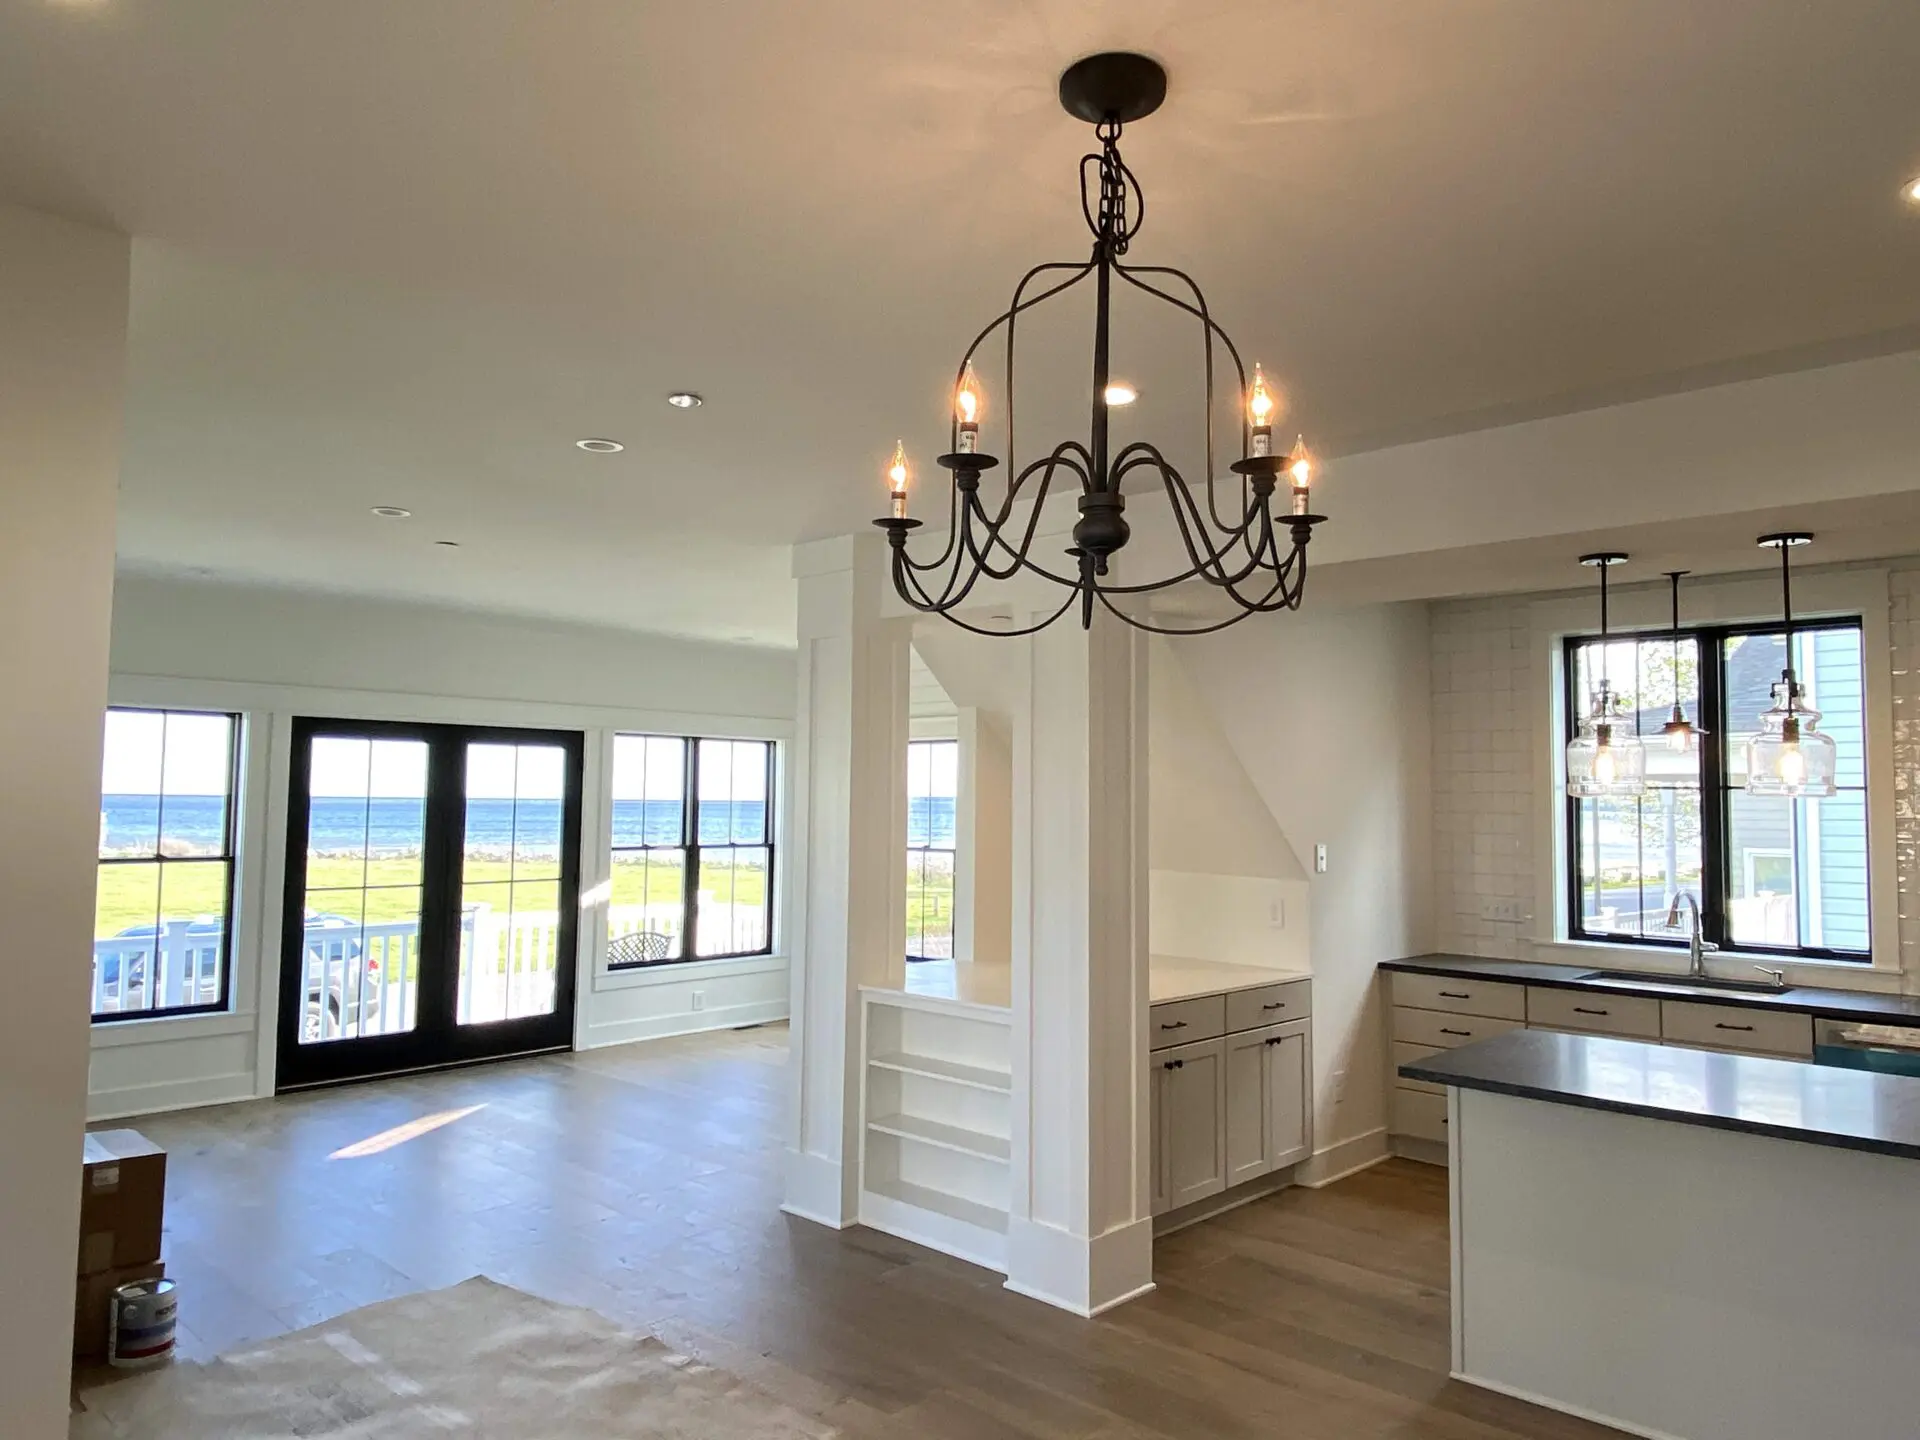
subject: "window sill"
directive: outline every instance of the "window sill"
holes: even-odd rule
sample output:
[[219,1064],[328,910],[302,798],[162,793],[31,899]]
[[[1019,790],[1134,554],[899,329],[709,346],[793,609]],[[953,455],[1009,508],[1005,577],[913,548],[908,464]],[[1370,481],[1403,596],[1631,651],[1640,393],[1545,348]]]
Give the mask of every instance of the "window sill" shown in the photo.
[[252,1033],[256,1030],[256,1016],[251,1012],[224,1012],[94,1022],[91,1027],[91,1046],[97,1048],[182,1041]]
[[[1783,971],[1789,985],[1897,994],[1902,987],[1899,970],[1870,963],[1782,957],[1769,954],[1723,950],[1710,953],[1706,961],[1710,974],[1725,979],[1727,966],[1762,966]],[[1530,959],[1540,963],[1641,970],[1656,974],[1673,975],[1685,970],[1686,952],[1667,947],[1618,942],[1554,939],[1526,941]]]
[[603,969],[596,972],[592,987],[595,992],[603,992],[786,971],[789,962],[784,955],[774,954],[705,961],[678,962],[649,967],[614,970]]

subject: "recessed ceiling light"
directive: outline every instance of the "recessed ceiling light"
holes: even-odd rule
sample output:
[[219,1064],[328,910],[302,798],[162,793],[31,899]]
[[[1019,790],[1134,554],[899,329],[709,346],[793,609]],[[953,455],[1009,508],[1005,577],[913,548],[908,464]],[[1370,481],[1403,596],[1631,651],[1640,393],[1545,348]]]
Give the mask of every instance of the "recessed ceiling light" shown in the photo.
[[1903,185],[1902,191],[1903,197],[1910,203],[1920,205],[1920,176]]
[[1123,406],[1133,404],[1138,399],[1138,392],[1134,387],[1124,382],[1114,382],[1107,385],[1104,392],[1105,403],[1110,406]]
[[615,453],[623,450],[624,446],[621,442],[604,438],[590,437],[579,439],[574,442],[578,448],[594,453]]
[[411,510],[395,506],[383,505],[372,507],[371,513],[379,518],[400,519],[411,518],[412,514]]
[[668,403],[676,408],[687,409],[697,408],[703,404],[703,399],[699,394],[692,392],[673,392],[666,397]]

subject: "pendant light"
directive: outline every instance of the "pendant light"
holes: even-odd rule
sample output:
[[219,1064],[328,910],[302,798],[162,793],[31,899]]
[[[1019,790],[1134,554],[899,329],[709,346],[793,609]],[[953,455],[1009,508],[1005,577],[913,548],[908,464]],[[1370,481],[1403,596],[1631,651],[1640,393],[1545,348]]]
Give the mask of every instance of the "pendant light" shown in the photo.
[[1568,795],[1578,798],[1631,797],[1642,795],[1646,786],[1646,749],[1635,728],[1635,716],[1623,713],[1606,674],[1606,644],[1609,632],[1608,569],[1629,559],[1624,553],[1602,552],[1581,556],[1580,564],[1600,570],[1601,622],[1599,675],[1590,698],[1590,708],[1566,749],[1566,787]]
[[1760,729],[1746,744],[1746,792],[1757,795],[1816,798],[1829,797],[1836,793],[1837,754],[1834,739],[1816,729],[1821,715],[1808,704],[1793,665],[1793,628],[1788,550],[1811,542],[1813,535],[1803,532],[1779,532],[1758,537],[1759,546],[1778,550],[1781,562],[1785,664],[1780,681],[1771,686],[1773,705],[1760,716]]
[[1670,753],[1677,756],[1697,756],[1701,738],[1706,732],[1688,720],[1680,698],[1679,658],[1681,646],[1681,633],[1679,613],[1679,581],[1692,572],[1684,571],[1667,572],[1671,587],[1671,635],[1674,681],[1674,702],[1669,720],[1662,726],[1661,734]]

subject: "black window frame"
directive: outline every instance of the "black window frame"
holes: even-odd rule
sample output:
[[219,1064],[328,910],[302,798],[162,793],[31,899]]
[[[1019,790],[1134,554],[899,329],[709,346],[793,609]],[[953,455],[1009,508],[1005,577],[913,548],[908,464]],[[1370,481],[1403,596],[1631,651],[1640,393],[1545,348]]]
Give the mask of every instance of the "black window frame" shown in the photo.
[[[914,844],[911,838],[912,807],[915,796],[910,792],[907,797],[909,832],[907,849],[910,889],[916,888],[923,897],[926,891],[925,857],[931,854],[943,854],[952,858],[957,887],[957,830],[954,845]],[[949,954],[944,956],[920,954],[912,946],[913,935],[910,929],[905,948],[905,960],[914,963],[957,959],[954,950],[957,945],[957,911],[949,920]],[[958,775],[959,743],[958,738],[930,736],[909,741],[909,755],[915,745],[949,745],[953,748]],[[919,860],[918,882],[915,886],[913,866]],[[931,800],[934,794],[930,788],[926,797]],[[930,823],[927,835],[931,838],[932,828]],[[923,940],[926,932],[923,925],[921,932]]]
[[[223,864],[225,868],[224,901],[218,964],[219,985],[217,999],[195,1004],[93,1012],[90,984],[90,1023],[101,1025],[226,1013],[232,1009],[234,967],[244,714],[233,711],[174,706],[108,705],[102,717],[103,729],[107,716],[116,713],[159,714],[162,718],[162,790],[157,799],[155,854],[148,856],[96,856],[96,893],[101,869],[108,866],[150,865],[159,869],[157,895],[165,900],[165,866]],[[165,856],[160,848],[165,836],[165,723],[175,715],[226,719],[228,725],[224,831],[220,854],[204,856]],[[154,943],[150,960],[149,985],[157,972],[163,919],[156,910]],[[123,991],[128,981],[123,971],[121,983]]]
[[[1708,732],[1700,746],[1701,879],[1699,901],[1702,938],[1734,954],[1830,962],[1870,968],[1873,963],[1873,879],[1870,865],[1867,872],[1868,946],[1863,952],[1820,946],[1779,946],[1732,940],[1728,928],[1727,896],[1731,893],[1731,858],[1727,843],[1731,789],[1728,783],[1725,642],[1738,637],[1781,634],[1785,628],[1780,620],[1680,627],[1681,637],[1698,645],[1698,706],[1691,718]],[[1686,936],[1632,936],[1584,929],[1580,869],[1580,798],[1566,794],[1562,784],[1565,863],[1563,881],[1567,939],[1578,942],[1687,949]],[[1579,650],[1600,641],[1596,633],[1566,635],[1562,650],[1563,745],[1575,736],[1587,699],[1576,693]],[[1862,615],[1840,615],[1792,622],[1794,636],[1824,631],[1848,631],[1860,636],[1863,665],[1863,706],[1867,633]],[[1672,640],[1671,626],[1608,633],[1608,643]],[[1870,837],[1872,812],[1871,784],[1862,784],[1863,820]]]
[[[607,822],[609,871],[619,855],[664,850],[683,851],[681,954],[671,958],[606,963],[608,973],[650,971],[680,965],[713,963],[773,955],[779,937],[775,934],[777,850],[776,841],[778,741],[756,736],[682,735],[659,732],[619,731],[615,737],[677,741],[682,745],[681,831],[678,843],[613,844],[613,802],[609,801]],[[698,954],[698,884],[703,850],[727,851],[742,849],[764,849],[767,856],[764,905],[766,944],[754,949],[712,954]],[[732,842],[703,846],[699,839],[700,807],[698,777],[700,747],[704,742],[758,744],[765,748],[766,763],[764,843],[757,845],[741,845]],[[608,751],[611,773],[613,750]]]

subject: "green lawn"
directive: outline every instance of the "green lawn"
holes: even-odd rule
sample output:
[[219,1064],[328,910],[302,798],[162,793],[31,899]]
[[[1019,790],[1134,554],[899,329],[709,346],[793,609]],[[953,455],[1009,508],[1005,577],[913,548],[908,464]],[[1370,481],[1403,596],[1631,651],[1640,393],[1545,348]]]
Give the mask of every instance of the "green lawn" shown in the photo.
[[[152,924],[164,901],[164,914],[177,919],[223,914],[227,873],[222,863],[174,862],[166,865],[120,864],[100,866],[96,900],[96,938],[108,938],[130,927]],[[382,859],[363,864],[356,859],[312,859],[308,869],[308,909],[358,918],[361,912],[361,886],[365,887],[365,920],[372,923],[414,920],[418,915],[421,868],[419,859]],[[505,860],[474,860],[465,867],[466,900],[506,908],[510,899],[521,911],[558,908],[558,882],[555,868],[522,864],[520,882],[510,891],[512,868]],[[650,860],[615,860],[610,901],[615,906],[679,904],[683,892],[684,866],[668,857]],[[721,902],[755,906],[765,902],[765,868],[741,866],[729,873],[727,866],[705,863],[700,886]],[[166,895],[157,894],[164,869]]]

